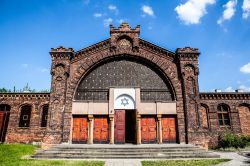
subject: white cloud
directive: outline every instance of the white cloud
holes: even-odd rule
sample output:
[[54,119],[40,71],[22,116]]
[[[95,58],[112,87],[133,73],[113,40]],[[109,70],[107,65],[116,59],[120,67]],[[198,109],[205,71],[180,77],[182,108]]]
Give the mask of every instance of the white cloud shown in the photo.
[[215,4],[215,0],[188,0],[186,3],[178,5],[175,9],[176,13],[177,12],[179,19],[185,23],[187,25],[194,24],[198,24],[200,23],[200,19],[207,13],[206,9],[208,5],[210,5]]
[[102,13],[94,13],[94,15],[93,16],[97,18],[100,17],[104,16],[103,15]]
[[248,87],[244,85],[240,85],[239,88],[241,90],[243,90],[243,92],[250,92],[250,87]]
[[227,87],[225,90],[225,92],[234,92],[235,90],[230,86],[231,87]]
[[154,16],[154,12],[152,8],[152,7],[145,5],[143,5],[141,9],[143,12],[144,13],[150,16]]
[[118,8],[114,5],[110,4],[108,7],[109,10],[115,12],[115,14],[118,14],[119,12]]
[[113,21],[113,19],[111,18],[106,18],[108,19],[104,19],[103,22],[105,27],[108,27]]
[[221,16],[217,22],[217,23],[221,25],[224,21],[229,20],[233,17],[236,11],[237,0],[229,0],[224,6],[223,4],[223,8],[225,8],[224,12],[223,10],[223,15]]
[[240,70],[242,73],[250,74],[250,61],[249,63],[241,67]]
[[250,0],[244,0],[243,3],[242,8],[243,12],[242,16],[245,20],[246,19],[250,16]]

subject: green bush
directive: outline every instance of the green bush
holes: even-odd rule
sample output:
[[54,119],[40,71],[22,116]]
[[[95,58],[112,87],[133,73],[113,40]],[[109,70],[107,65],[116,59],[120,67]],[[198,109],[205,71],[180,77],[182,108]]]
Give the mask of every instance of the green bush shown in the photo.
[[248,145],[250,145],[250,138],[249,136],[245,136],[243,135],[239,136],[231,132],[228,131],[223,134],[219,136],[218,148],[222,148],[224,149],[228,148],[232,148],[232,147],[237,149],[240,148],[244,148]]
[[250,146],[250,136],[242,135],[241,138],[247,145],[248,146]]

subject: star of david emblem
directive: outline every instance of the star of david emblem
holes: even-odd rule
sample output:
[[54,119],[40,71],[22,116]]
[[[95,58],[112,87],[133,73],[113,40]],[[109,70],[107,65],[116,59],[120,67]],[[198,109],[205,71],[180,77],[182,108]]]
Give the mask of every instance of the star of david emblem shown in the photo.
[[129,104],[128,99],[124,97],[125,98],[121,99],[121,105],[125,106],[124,107]]

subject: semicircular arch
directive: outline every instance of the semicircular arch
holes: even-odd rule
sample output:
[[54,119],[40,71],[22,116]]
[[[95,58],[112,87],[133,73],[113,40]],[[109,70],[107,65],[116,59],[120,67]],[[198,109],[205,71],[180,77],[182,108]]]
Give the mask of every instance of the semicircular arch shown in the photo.
[[[74,91],[74,99],[79,100],[94,100],[98,97],[93,93],[103,91],[103,95],[100,99],[106,100],[104,93],[108,94],[108,87],[140,87],[142,93],[144,93],[144,98],[150,95],[158,96],[157,100],[176,100],[176,93],[174,88],[172,82],[168,76],[161,68],[150,61],[144,58],[128,55],[121,56],[115,56],[102,59],[97,62],[90,67],[82,74],[81,78],[78,78],[78,82]],[[86,98],[86,96],[90,96],[93,98]],[[142,99],[143,99],[143,94],[141,95]],[[80,93],[84,92],[84,94]],[[162,94],[162,96],[158,95]]]

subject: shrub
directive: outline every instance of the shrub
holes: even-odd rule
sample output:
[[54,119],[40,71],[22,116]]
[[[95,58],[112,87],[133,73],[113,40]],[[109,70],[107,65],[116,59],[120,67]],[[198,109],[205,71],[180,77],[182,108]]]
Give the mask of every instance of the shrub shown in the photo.
[[250,146],[250,136],[248,135],[249,136],[243,135],[242,134],[241,139],[247,144],[245,145]]
[[248,136],[242,136],[244,135],[239,136],[231,132],[227,131],[225,133],[219,136],[218,147],[219,148],[224,148],[222,149],[230,148],[232,147],[237,149],[240,148],[244,148],[248,145],[250,144],[250,137]]

